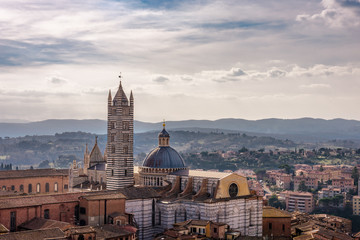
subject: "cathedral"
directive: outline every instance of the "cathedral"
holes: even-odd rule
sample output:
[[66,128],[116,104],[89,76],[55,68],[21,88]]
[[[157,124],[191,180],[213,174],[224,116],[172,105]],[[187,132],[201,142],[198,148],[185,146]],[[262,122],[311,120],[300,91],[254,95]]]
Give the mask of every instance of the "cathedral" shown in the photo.
[[[228,224],[231,229],[243,236],[262,236],[262,209],[263,203],[261,197],[250,191],[246,178],[235,173],[228,173],[190,170],[180,154],[170,146],[170,136],[163,123],[163,128],[158,135],[158,146],[147,155],[141,166],[134,168],[133,162],[134,116],[134,99],[132,91],[128,100],[120,82],[119,88],[113,99],[110,91],[108,98],[107,146],[103,157],[96,141],[90,155],[86,147],[84,158],[84,165],[83,169],[74,163],[70,175],[70,186],[72,191],[95,190],[117,191],[126,196],[125,211],[133,215],[139,229],[139,239],[151,239],[157,234],[171,227],[175,223],[190,220],[209,220]],[[136,183],[134,179],[139,179]]]

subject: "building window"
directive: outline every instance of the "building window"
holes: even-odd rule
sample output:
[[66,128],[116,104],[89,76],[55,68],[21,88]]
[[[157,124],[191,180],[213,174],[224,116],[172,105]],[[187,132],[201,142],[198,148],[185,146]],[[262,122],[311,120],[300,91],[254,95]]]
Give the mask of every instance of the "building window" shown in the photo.
[[2,190],[6,191],[6,186],[2,186]]
[[44,212],[44,219],[50,219],[50,216],[49,209],[45,209]]
[[123,150],[124,154],[128,154],[128,146],[124,146]]
[[28,187],[28,193],[32,193],[32,184],[29,184]]
[[282,230],[284,233],[285,229],[285,224],[282,224]]
[[111,176],[114,176],[114,169],[111,169]]
[[113,144],[111,147],[111,153],[115,153],[115,146]]
[[86,208],[82,207],[80,207],[80,214],[86,214]]
[[100,180],[100,184],[103,184],[103,177],[101,177]]
[[12,192],[13,191],[15,190],[15,186],[13,184],[11,187]]
[[123,141],[125,142],[129,142],[129,134],[123,134]]
[[111,135],[111,142],[114,142],[115,140],[115,135]]
[[124,158],[124,166],[127,167],[127,158]]
[[58,192],[58,184],[59,183],[55,182],[54,187],[54,192]]
[[16,212],[10,212],[10,231],[16,231]]
[[124,172],[124,176],[127,176],[127,170],[125,168]]
[[23,192],[24,190],[24,185],[20,185],[20,192]]
[[115,122],[111,122],[110,125],[111,125],[111,129],[115,129],[116,125],[116,123]]
[[77,239],[80,240],[85,240],[84,235],[82,234],[80,234]]
[[68,189],[68,185],[66,183],[64,186],[64,189]]
[[272,230],[272,223],[269,223],[269,230]]
[[49,183],[46,183],[45,186],[45,192],[49,192]]
[[41,192],[41,187],[39,182],[36,186],[36,192],[39,193]]
[[215,233],[217,233],[217,228],[214,228],[213,231]]
[[123,130],[128,130],[129,128],[129,123],[127,122],[123,122],[122,126],[123,124]]

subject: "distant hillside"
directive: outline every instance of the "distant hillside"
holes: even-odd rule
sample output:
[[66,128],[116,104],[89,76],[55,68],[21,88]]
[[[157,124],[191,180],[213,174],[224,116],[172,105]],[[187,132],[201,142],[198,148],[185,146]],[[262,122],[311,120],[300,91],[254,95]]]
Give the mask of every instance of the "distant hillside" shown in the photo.
[[[258,136],[270,136],[283,139],[288,139],[299,142],[312,142],[325,141],[335,139],[339,139],[360,140],[360,121],[353,120],[337,119],[330,120],[307,118],[299,119],[266,119],[253,121],[241,119],[221,119],[213,121],[207,120],[168,121],[166,127],[170,130],[187,130],[203,132],[236,132],[245,133]],[[73,120],[69,119],[67,120],[47,120],[38,122],[22,123],[0,123],[0,137],[13,137],[29,135],[52,135],[56,133],[81,131],[97,134],[106,134],[106,120]],[[135,133],[141,133],[151,131],[159,131],[161,128],[161,123],[151,123],[135,121]]]
[[[15,166],[31,165],[36,166],[42,162],[47,161],[59,167],[66,167],[75,159],[82,160],[86,144],[88,143],[90,152],[94,143],[95,135],[81,132],[68,132],[63,134],[21,137],[4,139],[0,139],[0,158],[1,162]],[[207,133],[184,131],[169,131],[171,135],[170,143],[172,147],[182,153],[193,152],[228,150],[237,151],[243,147],[251,149],[272,148],[294,149],[297,145],[293,142],[288,140],[281,140],[270,137],[263,137],[249,136],[245,134],[235,134]],[[139,133],[135,134],[134,143],[134,151],[135,159],[139,164],[143,160],[147,153],[158,145],[157,137],[159,132],[154,132]],[[100,148],[103,153],[106,145],[106,135],[99,135],[98,142]]]

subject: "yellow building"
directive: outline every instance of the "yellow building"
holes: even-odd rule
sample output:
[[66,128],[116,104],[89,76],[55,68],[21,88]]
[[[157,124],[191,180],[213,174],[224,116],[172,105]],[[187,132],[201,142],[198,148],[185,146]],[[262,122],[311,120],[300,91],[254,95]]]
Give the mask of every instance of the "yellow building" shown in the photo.
[[353,199],[353,215],[360,215],[360,196],[354,196]]

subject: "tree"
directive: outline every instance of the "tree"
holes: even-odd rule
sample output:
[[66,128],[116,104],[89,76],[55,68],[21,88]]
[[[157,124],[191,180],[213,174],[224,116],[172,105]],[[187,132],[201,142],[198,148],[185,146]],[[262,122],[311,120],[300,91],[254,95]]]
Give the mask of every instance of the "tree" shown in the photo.
[[276,208],[285,209],[285,203],[284,203],[280,201],[279,200],[277,196],[278,195],[273,194],[269,199],[268,203],[270,207],[271,206]]
[[50,168],[49,162],[50,163],[48,160],[45,160],[43,161],[39,164],[38,168]]
[[247,148],[243,146],[239,151],[239,153],[248,152],[248,149]]
[[291,168],[288,164],[284,164],[279,166],[280,169],[284,169],[287,174],[290,174],[291,172]]
[[306,192],[308,189],[306,185],[305,186],[305,181],[301,181],[298,187],[298,191],[301,191]]
[[262,169],[258,170],[255,172],[255,173],[257,177],[257,180],[263,180],[265,178],[266,174],[266,170]]

